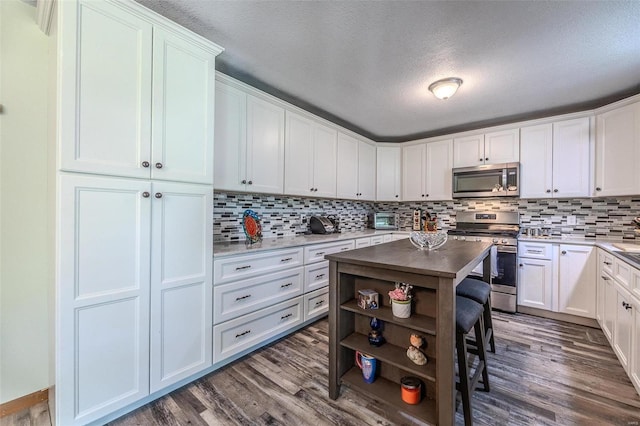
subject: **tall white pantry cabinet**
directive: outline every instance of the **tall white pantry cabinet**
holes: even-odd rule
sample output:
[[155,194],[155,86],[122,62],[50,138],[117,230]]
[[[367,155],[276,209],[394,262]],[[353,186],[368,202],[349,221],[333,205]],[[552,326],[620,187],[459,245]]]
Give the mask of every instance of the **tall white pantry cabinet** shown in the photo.
[[213,161],[215,58],[223,49],[131,1],[68,1],[57,2],[52,34],[57,47],[56,120],[57,157],[56,272],[55,424],[62,425],[91,423],[201,371],[212,365],[212,255]]

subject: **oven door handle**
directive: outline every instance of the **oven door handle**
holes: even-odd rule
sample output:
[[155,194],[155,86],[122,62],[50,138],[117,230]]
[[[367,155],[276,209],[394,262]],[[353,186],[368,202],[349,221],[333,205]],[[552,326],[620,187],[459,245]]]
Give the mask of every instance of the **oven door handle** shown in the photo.
[[497,248],[497,252],[502,253],[517,253],[517,247],[513,246],[508,246],[498,245]]

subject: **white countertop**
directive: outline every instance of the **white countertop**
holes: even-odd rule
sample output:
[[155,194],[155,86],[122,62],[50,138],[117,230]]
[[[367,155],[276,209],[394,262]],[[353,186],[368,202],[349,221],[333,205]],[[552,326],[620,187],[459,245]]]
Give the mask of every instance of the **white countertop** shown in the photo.
[[218,257],[278,249],[347,240],[394,233],[409,234],[407,231],[379,230],[367,229],[368,230],[330,234],[315,234],[270,238],[265,238],[260,243],[248,244],[244,241],[224,242],[214,242],[214,257]]

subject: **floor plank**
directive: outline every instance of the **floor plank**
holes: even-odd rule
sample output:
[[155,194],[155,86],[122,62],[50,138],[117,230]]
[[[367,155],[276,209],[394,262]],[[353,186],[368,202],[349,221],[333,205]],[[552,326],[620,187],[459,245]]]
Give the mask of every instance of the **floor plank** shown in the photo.
[[[477,425],[640,425],[640,399],[601,330],[527,315],[493,312],[497,352],[488,354],[491,392],[475,392],[473,398],[474,420]],[[379,425],[386,426],[419,424],[376,400],[365,397],[344,386],[337,401],[328,399],[328,322],[324,319],[188,385],[113,422],[110,426],[167,425],[227,426],[232,425],[319,425]],[[1,419],[0,426],[47,426],[51,424],[46,402]],[[464,424],[460,408],[456,414],[456,425]]]

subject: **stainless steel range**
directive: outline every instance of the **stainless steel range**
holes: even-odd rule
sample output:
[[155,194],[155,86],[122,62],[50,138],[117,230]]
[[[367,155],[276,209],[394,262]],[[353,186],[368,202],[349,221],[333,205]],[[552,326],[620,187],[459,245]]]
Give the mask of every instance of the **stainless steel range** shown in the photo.
[[[456,228],[448,231],[450,238],[460,240],[491,242],[496,246],[492,250],[492,280],[492,292],[491,296],[493,308],[509,312],[516,312],[517,290],[517,236],[519,232],[519,212],[493,212],[457,212],[456,217]],[[474,275],[482,275],[482,265],[480,264],[474,271]]]

